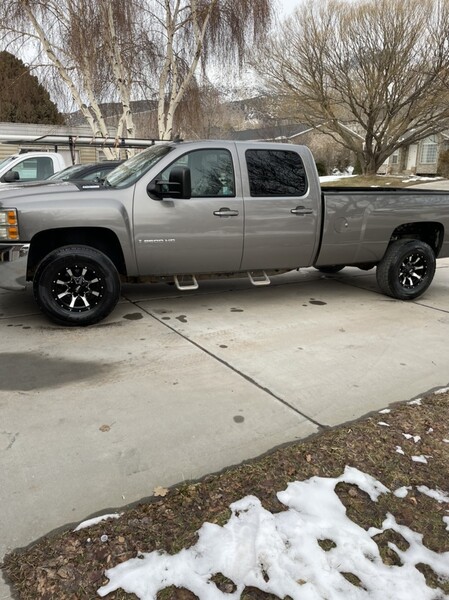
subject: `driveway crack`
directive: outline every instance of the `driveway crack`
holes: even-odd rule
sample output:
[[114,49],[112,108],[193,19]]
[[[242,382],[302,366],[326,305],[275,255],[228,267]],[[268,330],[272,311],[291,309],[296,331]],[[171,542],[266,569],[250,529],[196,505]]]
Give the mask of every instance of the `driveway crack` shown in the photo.
[[237,368],[227,361],[221,358],[197,342],[193,340],[186,335],[180,332],[175,328],[166,322],[160,319],[154,314],[137,303],[127,298],[128,301],[147,314],[159,323],[163,325],[198,349],[212,358],[241,377],[285,406],[294,412],[298,415],[312,423],[320,429],[326,429],[330,427],[323,424],[302,412],[286,400],[279,396],[274,392],[261,384],[256,380]]

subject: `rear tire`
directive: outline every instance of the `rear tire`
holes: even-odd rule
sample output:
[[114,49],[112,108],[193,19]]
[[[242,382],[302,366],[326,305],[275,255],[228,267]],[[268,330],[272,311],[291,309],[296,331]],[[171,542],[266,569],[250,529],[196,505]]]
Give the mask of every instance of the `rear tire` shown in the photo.
[[436,265],[436,259],[433,249],[426,243],[418,240],[404,239],[395,242],[389,246],[382,260],[377,267],[376,276],[379,287],[384,294],[402,300],[411,300],[423,294],[431,284],[434,276]]
[[117,271],[111,260],[103,253],[89,246],[65,246],[56,249],[47,255],[38,266],[33,281],[33,290],[36,301],[43,313],[56,323],[68,326],[87,326],[99,322],[111,313],[118,301],[120,294],[120,279]]

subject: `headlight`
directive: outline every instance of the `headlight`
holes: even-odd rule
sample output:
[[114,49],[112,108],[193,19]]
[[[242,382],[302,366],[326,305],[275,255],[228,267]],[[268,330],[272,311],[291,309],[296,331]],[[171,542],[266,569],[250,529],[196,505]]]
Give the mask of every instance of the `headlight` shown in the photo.
[[15,241],[19,239],[19,235],[17,215],[17,211],[14,209],[4,209],[0,211],[0,240]]

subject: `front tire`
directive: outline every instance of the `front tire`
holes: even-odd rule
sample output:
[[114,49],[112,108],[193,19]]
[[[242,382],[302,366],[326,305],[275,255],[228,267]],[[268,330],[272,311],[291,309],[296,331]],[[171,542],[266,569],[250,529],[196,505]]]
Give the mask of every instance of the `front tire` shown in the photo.
[[382,260],[377,267],[376,276],[378,284],[382,292],[389,296],[402,300],[411,300],[423,294],[431,284],[434,276],[436,265],[436,260],[434,252],[428,244],[419,240],[403,239],[395,242],[389,246]]
[[86,326],[94,324],[105,318],[114,308],[118,301],[120,294],[120,279],[117,271],[111,260],[103,253],[89,246],[65,246],[56,249],[47,255],[38,265],[33,282],[33,290],[36,301],[43,313],[56,323],[68,326]]

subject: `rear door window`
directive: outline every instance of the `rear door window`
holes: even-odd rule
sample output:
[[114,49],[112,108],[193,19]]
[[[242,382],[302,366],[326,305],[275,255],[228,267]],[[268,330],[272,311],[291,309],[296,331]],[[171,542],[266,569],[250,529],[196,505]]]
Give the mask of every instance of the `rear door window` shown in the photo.
[[285,150],[277,150],[255,149],[246,151],[246,159],[249,179],[250,195],[253,197],[287,196],[285,197],[298,196],[302,196],[307,192],[308,184],[304,165],[302,160],[297,152]]

